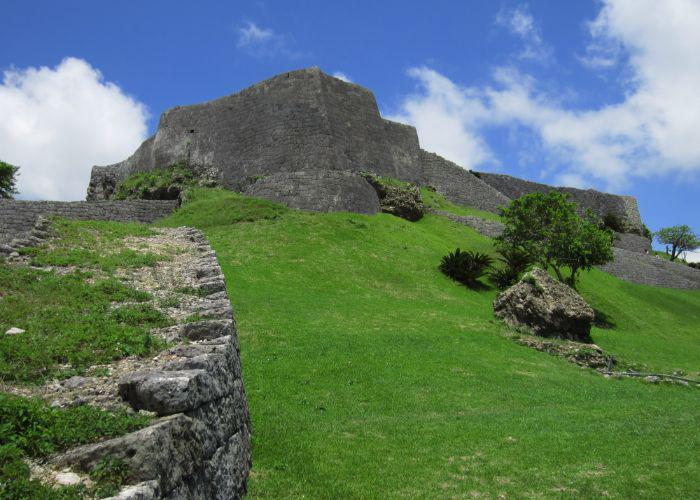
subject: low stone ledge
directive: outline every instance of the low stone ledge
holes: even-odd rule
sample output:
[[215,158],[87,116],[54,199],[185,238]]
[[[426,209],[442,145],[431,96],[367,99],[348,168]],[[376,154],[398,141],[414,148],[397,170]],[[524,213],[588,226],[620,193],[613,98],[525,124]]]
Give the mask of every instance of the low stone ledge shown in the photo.
[[150,223],[159,218],[166,216],[178,207],[177,200],[136,200],[114,201],[80,201],[70,202],[48,201],[0,200],[0,241],[10,241],[14,238],[25,238],[40,217],[58,216],[70,219],[85,220],[107,220],[125,222],[135,222]]
[[[251,466],[250,419],[243,381],[235,322],[223,279],[215,254],[205,242],[199,262],[211,271],[199,273],[195,270],[197,287],[215,281],[223,283],[201,303],[201,314],[209,316],[213,311],[218,318],[182,324],[179,337],[184,341],[152,359],[152,369],[132,373],[122,378],[119,384],[119,394],[136,410],[142,409],[155,412],[161,417],[151,426],[118,438],[73,449],[55,458],[54,463],[88,472],[102,459],[108,457],[124,460],[132,471],[129,482],[115,498],[124,500],[173,498],[203,498],[226,499],[239,498],[245,494],[248,476]],[[191,230],[192,241],[205,241],[199,231]]]
[[98,443],[83,446],[67,452],[56,461],[55,465],[75,467],[82,471],[89,472],[103,459],[108,457],[124,461],[129,467],[131,473],[129,480],[135,483],[141,483],[145,481],[156,481],[162,491],[169,491],[175,488],[184,478],[193,474],[196,470],[196,464],[205,461],[204,449],[201,437],[204,432],[204,424],[195,419],[179,414],[161,419],[150,426],[121,437]]
[[154,412],[160,416],[174,414],[195,408],[205,403],[222,397],[230,391],[232,382],[227,383],[212,376],[203,369],[163,371],[154,371],[143,373],[134,373],[124,378],[119,384],[119,392],[122,398],[131,405],[134,410],[145,410]]
[[231,335],[234,330],[234,324],[233,320],[227,319],[221,320],[210,320],[194,322],[183,325],[182,332],[182,336],[193,341],[211,339]]
[[486,236],[491,237],[499,236],[503,232],[504,226],[501,222],[484,219],[476,216],[461,216],[449,212],[438,210],[431,210],[431,213],[445,217],[455,222],[469,227]]

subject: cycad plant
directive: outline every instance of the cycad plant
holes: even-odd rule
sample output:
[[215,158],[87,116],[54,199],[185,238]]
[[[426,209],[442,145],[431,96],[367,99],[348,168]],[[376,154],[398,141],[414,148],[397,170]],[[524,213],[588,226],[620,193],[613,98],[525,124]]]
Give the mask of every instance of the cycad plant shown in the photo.
[[490,256],[478,252],[466,251],[461,251],[458,247],[456,250],[443,257],[439,268],[444,274],[458,282],[473,288],[480,286],[478,279],[485,275],[493,260]]
[[522,249],[518,247],[504,247],[499,250],[500,256],[498,259],[503,265],[503,267],[497,268],[492,268],[489,274],[490,279],[499,289],[504,289],[516,283],[522,273],[526,271],[527,267],[531,264],[531,260],[527,253]]

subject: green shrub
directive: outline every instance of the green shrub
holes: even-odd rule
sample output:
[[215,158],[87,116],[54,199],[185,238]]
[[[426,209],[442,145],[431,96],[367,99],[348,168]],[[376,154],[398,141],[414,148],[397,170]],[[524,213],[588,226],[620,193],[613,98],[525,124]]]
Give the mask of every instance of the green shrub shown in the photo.
[[458,248],[456,250],[443,257],[439,269],[446,275],[452,279],[470,287],[478,286],[478,279],[485,275],[493,260],[490,256],[478,252],[462,251]]
[[128,177],[117,186],[114,198],[119,200],[132,199],[143,199],[174,200],[179,198],[181,193],[197,184],[197,180],[193,171],[184,164],[174,164],[164,168],[158,168],[145,172],[138,172]]
[[[584,217],[578,215],[576,205],[568,200],[568,195],[554,191],[547,193],[532,193],[511,201],[508,207],[502,210],[503,233],[495,239],[497,249],[519,248],[526,252],[531,260],[538,263],[545,270],[552,269],[559,280],[575,288],[577,279],[580,271],[589,270],[594,266],[605,264],[613,259],[612,245],[614,232],[608,228],[601,228],[602,223],[590,210],[586,210]],[[569,277],[564,275],[563,268],[570,269]]]
[[19,167],[10,164],[2,161],[0,161],[0,198],[12,198],[14,194],[17,194],[16,185],[16,175],[19,169]]

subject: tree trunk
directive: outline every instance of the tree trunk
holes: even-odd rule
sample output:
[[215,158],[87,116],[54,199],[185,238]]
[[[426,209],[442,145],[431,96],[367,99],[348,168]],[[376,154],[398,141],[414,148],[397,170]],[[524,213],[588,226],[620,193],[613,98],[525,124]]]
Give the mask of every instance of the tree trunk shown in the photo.
[[552,265],[552,267],[554,270],[560,282],[565,283],[567,283],[566,282],[560,270],[557,266]]

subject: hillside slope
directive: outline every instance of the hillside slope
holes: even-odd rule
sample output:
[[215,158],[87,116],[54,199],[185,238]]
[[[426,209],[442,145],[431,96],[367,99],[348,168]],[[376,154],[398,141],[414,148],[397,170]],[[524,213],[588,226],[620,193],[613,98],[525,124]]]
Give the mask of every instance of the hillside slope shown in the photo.
[[[493,318],[491,303],[497,291],[473,292],[450,281],[436,270],[441,256],[457,247],[492,252],[490,240],[461,225],[431,214],[415,224],[384,214],[369,216],[344,213],[320,214],[292,211],[271,203],[217,190],[198,190],[187,205],[160,224],[194,226],[203,230],[219,256],[238,321],[245,380],[253,422],[254,445],[250,495],[275,498],[302,496],[310,498],[592,496],[651,498],[687,498],[700,496],[697,453],[700,395],[696,388],[648,384],[638,380],[614,380],[513,343],[502,335],[506,328]],[[664,371],[680,369],[697,374],[700,351],[697,328],[700,323],[700,292],[652,288],[623,282],[596,270],[582,277],[581,292],[615,327],[592,331],[594,341],[622,359]]]

